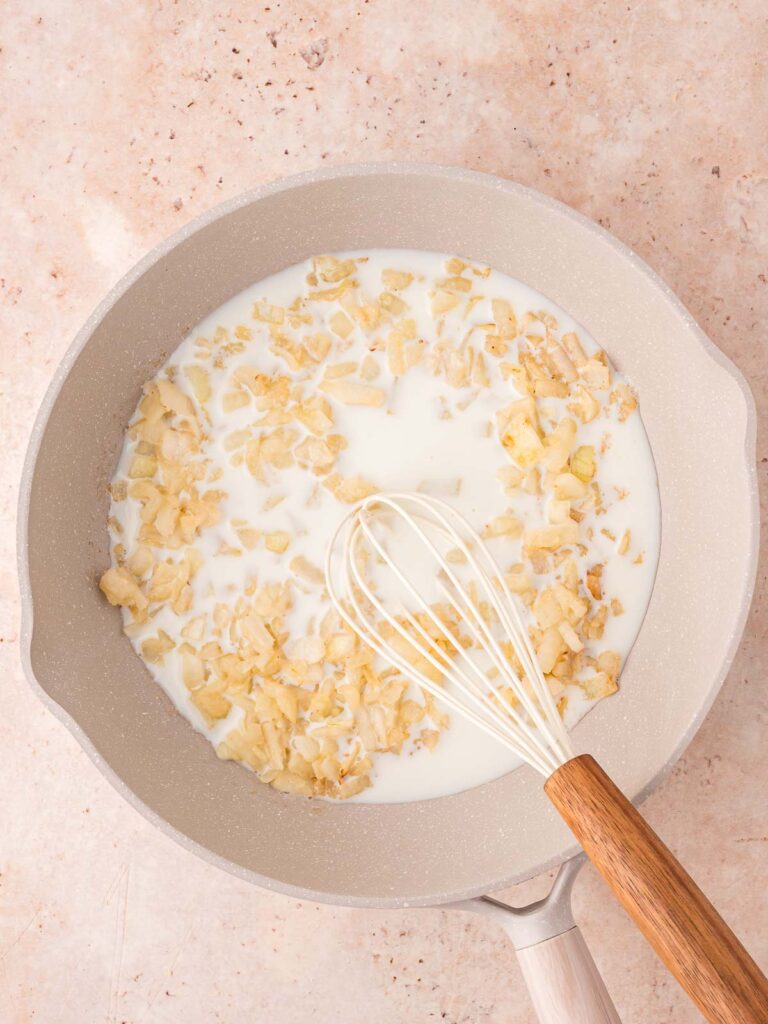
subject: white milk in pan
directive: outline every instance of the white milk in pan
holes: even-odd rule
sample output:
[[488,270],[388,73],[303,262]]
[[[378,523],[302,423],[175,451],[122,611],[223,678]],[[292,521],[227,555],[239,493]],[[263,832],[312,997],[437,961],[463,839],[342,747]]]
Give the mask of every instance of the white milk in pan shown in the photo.
[[[286,649],[302,636],[314,635],[330,606],[322,584],[296,577],[289,564],[322,567],[326,544],[349,506],[327,481],[361,479],[377,489],[423,491],[451,502],[479,530],[510,514],[522,523],[518,537],[506,532],[488,542],[499,563],[529,574],[533,589],[541,591],[556,578],[566,556],[575,559],[589,618],[604,607],[601,637],[585,637],[580,661],[570,649],[560,658],[578,666],[579,680],[595,678],[597,657],[608,650],[626,658],[641,626],[653,584],[659,549],[660,513],[654,464],[640,415],[615,392],[622,378],[613,370],[608,389],[589,389],[601,405],[595,418],[567,409],[579,387],[573,382],[567,397],[549,396],[534,399],[545,435],[565,416],[577,426],[573,449],[595,449],[599,505],[577,514],[580,548],[547,552],[548,566],[531,566],[524,550],[526,534],[559,517],[552,492],[534,493],[528,466],[518,487],[498,477],[516,463],[499,439],[497,413],[520,400],[519,358],[575,331],[588,358],[598,351],[597,343],[562,310],[520,282],[485,268],[464,268],[440,254],[378,249],[338,258],[366,259],[353,267],[357,287],[333,301],[305,299],[312,291],[330,291],[346,280],[308,283],[311,261],[286,269],[240,293],[201,322],[168,360],[174,382],[198,407],[203,434],[196,457],[221,471],[216,481],[202,485],[221,492],[218,523],[203,527],[192,541],[199,561],[181,614],[167,602],[150,602],[146,621],[131,625],[132,640],[140,655],[148,638],[166,637],[160,657],[152,653],[149,670],[183,715],[217,746],[243,721],[247,703],[220,704],[213,719],[183,680],[181,646],[198,651],[211,640],[216,607],[233,607],[249,583],[292,580],[292,606],[285,617]],[[513,754],[455,715],[436,741],[427,715],[412,730],[400,753],[373,752],[369,786],[350,798],[370,802],[410,801],[450,794],[496,778],[519,765]],[[307,394],[323,394],[333,406],[334,434],[346,442],[329,470],[315,474],[290,455],[281,466],[267,465],[258,480],[237,445],[238,438],[258,439],[260,414],[251,400],[224,412],[224,399],[240,366],[268,375],[286,375]],[[130,495],[135,478],[113,503],[111,525],[117,566],[138,547],[143,503]],[[295,341],[322,332],[332,341],[321,360],[291,369],[289,357],[272,344],[270,333],[285,331]],[[350,405],[319,385],[328,380],[362,383],[385,393],[381,405]],[[386,338],[402,321],[410,321],[406,350],[424,349],[407,371],[395,374]],[[566,724],[571,728],[591,705],[584,688],[567,675],[562,697]],[[287,309],[301,296],[305,301],[293,307],[313,322],[276,325],[254,318],[255,303]],[[492,298],[507,300],[515,314],[517,339],[497,340]],[[128,437],[114,481],[126,481],[141,442]],[[203,403],[196,400],[186,366],[203,366],[210,386]],[[383,309],[357,320],[353,308],[376,304],[382,293],[395,295],[395,314]],[[391,268],[413,277],[407,286],[388,292],[381,273]],[[470,347],[483,364],[463,380],[462,360]],[[584,589],[587,571],[599,565],[598,599]],[[185,546],[165,549],[155,546],[153,558],[178,560]],[[355,708],[338,702],[333,713],[342,723],[354,720]],[[290,542],[286,551],[270,551],[265,538],[278,536]],[[233,648],[225,628],[216,635],[222,657]],[[338,760],[358,737],[354,732],[338,739]],[[295,448],[307,434],[301,428],[289,441]],[[310,736],[324,723],[320,719],[301,731]],[[138,583],[147,594],[151,575]],[[125,607],[126,624],[136,616]],[[281,757],[287,762],[291,739]],[[418,738],[425,729],[429,745]]]

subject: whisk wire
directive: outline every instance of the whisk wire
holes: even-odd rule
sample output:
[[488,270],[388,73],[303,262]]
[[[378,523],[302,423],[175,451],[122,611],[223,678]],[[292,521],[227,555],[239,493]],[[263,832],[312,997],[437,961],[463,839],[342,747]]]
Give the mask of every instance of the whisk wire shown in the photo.
[[[362,515],[359,526],[382,559],[387,562],[395,575],[421,607],[422,611],[456,653],[457,657],[464,661],[486,686],[490,680],[433,610],[424,600],[408,579],[391,560]],[[444,665],[436,666],[443,672],[449,669],[459,672],[468,686],[476,687],[476,683],[467,677],[439,646],[413,615],[401,605],[400,614],[421,637],[434,653],[444,661]],[[472,619],[472,608],[461,610],[450,593],[438,579],[438,585],[451,605],[467,626],[476,641],[480,643],[480,638]],[[408,632],[401,629],[396,617],[391,622],[406,642],[410,639]],[[391,616],[372,594],[371,599],[377,609],[389,620]],[[355,575],[358,582],[363,583],[356,570]]]
[[[509,716],[516,726],[523,726],[524,722],[514,706],[510,704],[509,700],[498,688],[490,674],[484,673],[472,662],[484,684],[496,698],[498,703],[494,703],[486,694],[482,695],[494,716]],[[472,613],[476,610],[470,605],[463,609],[452,597],[446,588],[441,588],[451,605],[463,618],[464,623],[478,645],[483,645],[483,638],[472,620]],[[513,679],[519,686],[523,685],[506,661],[502,661],[493,649],[486,648],[486,652],[490,655],[495,670],[501,678],[512,675]],[[522,737],[517,731],[514,735]],[[473,682],[473,687],[477,685]]]
[[[474,529],[449,505],[439,499],[411,493],[378,494],[366,500],[340,523],[327,550],[325,569],[329,596],[342,619],[373,651],[438,700],[517,753],[545,777],[571,756],[570,742],[537,659],[517,604],[495,559]],[[421,592],[376,534],[375,523],[383,511],[405,523],[437,565],[437,588],[473,641],[467,648]],[[366,554],[373,554],[380,565],[393,576],[415,607],[415,614],[400,602],[394,615],[365,576]],[[461,553],[461,562],[472,573],[469,585],[464,583],[429,535],[436,533]],[[426,663],[423,671],[381,633],[383,623]],[[340,579],[344,594],[340,597],[334,580],[333,560],[340,536],[344,532]],[[523,670],[519,676],[491,626],[497,623]],[[492,668],[485,671],[477,661],[477,651],[483,652]],[[439,672],[439,682],[427,675],[426,664]]]
[[[506,729],[499,728],[496,721],[477,713],[448,691],[443,690],[397,652],[380,642],[377,633],[369,628],[367,620],[361,610],[356,598],[352,596],[349,601],[356,613],[360,613],[356,619],[349,616],[343,605],[338,605],[337,609],[345,622],[358,633],[373,650],[396,667],[405,675],[415,681],[424,690],[436,697],[443,703],[465,717],[494,738],[510,747],[509,723],[501,723]],[[540,760],[536,751],[530,750],[532,762]],[[440,672],[445,672],[445,667],[433,662]],[[540,772],[547,773],[541,761]],[[521,742],[525,745],[525,740],[521,737]]]
[[[357,618],[350,618],[343,607],[337,606],[340,613],[350,626],[355,629],[372,648],[406,675],[417,681],[421,687],[447,705],[463,714],[497,739],[509,746],[511,742],[525,748],[525,757],[540,763],[539,751],[529,743],[524,733],[498,711],[485,693],[479,690],[476,684],[457,668],[412,615],[405,609],[402,614],[423,639],[429,649],[420,650],[420,654],[443,676],[449,671],[458,672],[467,689],[467,696],[480,711],[479,715],[432,680],[393,648],[382,645],[353,589],[348,597]],[[359,530],[356,525],[350,536],[349,543],[352,556],[348,563],[360,591],[386,622],[409,644],[413,647],[413,637],[380,601],[358,569],[354,549],[359,539]],[[466,654],[427,605],[426,610],[449,641],[466,657]],[[471,659],[467,659],[472,668],[488,683],[486,678]],[[392,566],[394,573],[398,573],[397,566]],[[541,772],[546,771],[542,761]]]
[[[446,654],[415,618],[405,609],[401,609],[401,615],[422,638],[430,649],[419,651],[442,675],[451,672],[459,674],[473,703],[492,718],[498,730],[525,749],[526,757],[539,761],[539,751],[531,745],[525,731],[525,724],[515,709],[459,643],[394,562],[366,522],[365,514],[361,513],[352,531],[351,548],[353,557],[350,562],[355,579],[363,593],[379,613],[406,643],[412,644],[413,637],[379,600],[359,570],[358,561],[354,556],[360,532],[364,533],[374,550],[408,591],[460,658],[464,659],[486,688],[490,689],[497,698],[498,704],[448,658]],[[477,608],[469,601],[464,609],[459,607],[448,592],[442,587],[454,609],[469,627],[479,645],[483,647],[483,641],[474,625],[474,618],[486,632],[485,642],[494,644],[493,659],[500,674],[511,674],[516,682],[521,685],[493,638]],[[412,518],[403,511],[401,515],[439,560],[440,554]],[[444,701],[445,690],[430,682],[430,691]],[[526,703],[534,712],[542,728],[547,728],[526,695]],[[448,571],[449,577],[458,589],[459,583],[454,574]],[[460,540],[452,532],[448,534],[454,542]],[[440,658],[440,663],[430,656],[429,650]],[[364,614],[359,607],[355,609],[362,618]],[[413,675],[413,666],[405,661]]]
[[[464,599],[465,608],[459,612],[467,622],[475,618],[485,639],[484,647],[502,676],[512,676],[519,689],[518,697],[538,728],[557,750],[565,740],[565,749],[558,752],[567,760],[569,743],[559,715],[554,707],[547,685],[532,649],[528,635],[499,567],[491,553],[471,525],[459,517],[455,510],[438,499],[417,495],[406,495],[413,503],[430,511],[437,519],[445,533],[469,561],[488,599],[502,619],[508,636],[540,701],[550,712],[550,720],[556,723],[557,735],[553,735],[535,702],[530,699],[527,688],[514,672],[476,604],[470,599]],[[451,581],[457,594],[464,596],[464,589],[448,563],[443,561],[438,551],[427,535],[403,506],[398,504],[397,511],[430,551],[441,566],[441,570]],[[458,520],[473,542],[473,550],[449,522],[444,512]],[[492,582],[494,577],[506,597],[506,606],[500,603]],[[380,502],[390,508],[394,507],[391,499],[402,499],[402,495],[383,495]],[[474,555],[474,551],[479,551],[491,567],[491,576]],[[511,609],[517,628],[513,628],[506,616],[507,607]],[[503,701],[510,713],[517,717],[508,702]],[[423,600],[412,587],[411,592],[424,605]],[[389,558],[390,567],[397,569]],[[361,515],[361,526],[365,518]]]

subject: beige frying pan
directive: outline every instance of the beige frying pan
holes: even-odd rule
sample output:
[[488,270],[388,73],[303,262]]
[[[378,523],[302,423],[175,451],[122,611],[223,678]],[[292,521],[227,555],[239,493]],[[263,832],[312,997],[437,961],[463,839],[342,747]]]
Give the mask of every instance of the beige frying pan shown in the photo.
[[[461,903],[517,882],[573,857],[572,838],[541,791],[540,779],[526,768],[459,795],[404,805],[335,805],[279,794],[233,763],[221,763],[206,740],[192,731],[147,674],[121,630],[119,615],[104,602],[94,583],[108,561],[106,486],[142,385],[201,317],[250,283],[314,253],[387,246],[454,252],[490,264],[540,290],[586,326],[640,391],[643,416],[658,468],[664,532],[658,576],[646,621],[624,671],[620,694],[600,703],[574,731],[575,745],[596,756],[627,795],[639,801],[659,782],[689,742],[721,686],[745,623],[757,563],[757,498],[754,461],[755,419],[751,395],[739,372],[710,343],[668,289],[636,256],[591,222],[551,199],[500,179],[455,169],[396,164],[358,166],[305,175],[250,192],[201,217],[151,253],[110,293],[84,326],[56,375],[37,420],[26,462],[21,495],[19,549],[23,602],[23,651],[27,671],[44,699],[121,793],[158,826],[195,852],[250,881],[291,895],[358,906],[387,907]],[[520,946],[568,932],[571,924],[564,901],[555,899],[512,926]],[[594,972],[588,957],[572,951],[572,968],[563,967],[563,985]],[[570,1011],[567,1020],[614,1020],[608,999],[601,1018]],[[555,894],[567,896],[571,868]],[[597,978],[590,998],[603,999]]]

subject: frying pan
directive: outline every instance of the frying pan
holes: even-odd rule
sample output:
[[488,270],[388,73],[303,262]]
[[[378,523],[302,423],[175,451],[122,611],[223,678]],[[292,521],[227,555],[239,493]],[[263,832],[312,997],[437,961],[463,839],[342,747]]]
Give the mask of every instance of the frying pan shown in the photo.
[[[608,234],[564,205],[516,184],[464,170],[403,164],[353,166],[306,174],[244,194],[208,213],[156,248],[114,288],[85,324],[56,373],[33,431],[21,488],[19,550],[23,613],[22,650],[27,674],[49,708],[63,721],[115,787],[160,829],[210,861],[256,884],[301,898],[379,908],[447,904],[502,915],[517,945],[549,952],[522,958],[542,1020],[617,1020],[568,912],[567,897],[575,867],[566,867],[549,902],[514,916],[480,895],[509,886],[574,857],[573,839],[542,793],[539,777],[526,768],[461,794],[408,804],[338,805],[280,794],[235,764],[219,762],[207,740],[190,729],[143,667],[121,629],[120,617],[98,594],[96,578],[108,563],[107,485],[142,385],[203,316],[252,282],[318,252],[385,247],[436,250],[483,261],[539,290],[585,325],[641,393],[643,417],[656,460],[662,507],[662,548],[655,588],[643,628],[625,667],[619,694],[599,704],[573,732],[576,748],[593,753],[627,795],[641,801],[666,774],[700,725],[727,672],[746,620],[756,569],[757,531],[754,406],[747,385],[733,365],[710,343],[665,285],[633,254]],[[546,995],[540,972],[546,960],[556,973]]]

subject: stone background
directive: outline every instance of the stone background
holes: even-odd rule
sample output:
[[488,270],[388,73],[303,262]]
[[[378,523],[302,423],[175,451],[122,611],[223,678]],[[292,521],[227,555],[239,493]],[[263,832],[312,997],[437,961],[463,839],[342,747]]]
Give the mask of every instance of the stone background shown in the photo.
[[[495,924],[444,911],[366,912],[307,904],[262,892],[206,865],[156,832],[112,791],[66,731],[33,696],[19,669],[14,523],[18,479],[31,422],[53,371],[79,325],[106,291],[153,245],[200,212],[258,183],[309,168],[365,160],[406,159],[467,166],[516,179],[567,202],[614,232],[665,278],[713,339],[739,365],[752,384],[761,417],[760,473],[765,498],[768,283],[768,27],[764,0],[481,0],[255,3],[154,0],[5,0],[0,11],[0,190],[0,793],[0,1019],[8,1024],[151,1024],[268,1021],[278,1024],[427,1021],[469,1024],[522,1024],[533,1020],[513,953]],[[675,771],[646,804],[647,815],[764,965],[768,959],[766,777],[768,633],[764,556],[755,603],[740,654],[711,714]],[[588,868],[576,883],[575,910],[625,1021],[686,1023],[701,1019]],[[542,878],[511,894],[520,901],[544,890]]]

